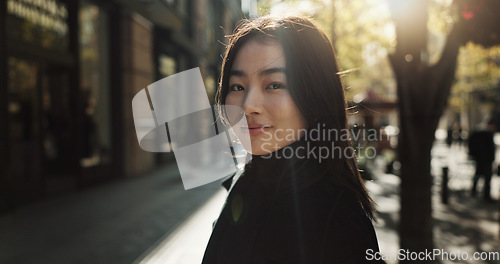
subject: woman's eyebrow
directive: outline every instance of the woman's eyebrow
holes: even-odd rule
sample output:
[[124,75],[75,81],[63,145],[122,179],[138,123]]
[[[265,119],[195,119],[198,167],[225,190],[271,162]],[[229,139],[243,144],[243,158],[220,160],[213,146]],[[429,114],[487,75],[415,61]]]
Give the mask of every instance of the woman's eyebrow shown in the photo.
[[[260,72],[259,73],[260,76],[269,75],[275,73],[286,73],[286,69],[282,67],[272,67],[274,68],[270,68],[263,70]],[[238,70],[231,70],[229,74],[231,78],[233,76],[242,77],[246,77],[247,75],[244,71]]]
[[229,74],[230,77],[234,76],[238,76],[238,77],[242,76],[246,76],[246,75],[243,71],[239,70],[231,70]]
[[285,68],[281,67],[276,67],[272,68],[266,69],[260,72],[259,75],[263,76],[264,75],[269,75],[275,73],[286,73],[286,72]]

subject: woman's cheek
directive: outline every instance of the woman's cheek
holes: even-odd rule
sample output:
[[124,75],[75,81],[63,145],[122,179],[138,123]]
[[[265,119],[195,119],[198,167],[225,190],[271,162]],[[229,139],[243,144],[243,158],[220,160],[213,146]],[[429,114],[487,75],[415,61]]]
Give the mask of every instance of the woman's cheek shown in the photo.
[[230,93],[226,98],[225,103],[227,105],[233,105],[240,106],[241,104],[241,100],[240,100],[238,95],[234,93]]

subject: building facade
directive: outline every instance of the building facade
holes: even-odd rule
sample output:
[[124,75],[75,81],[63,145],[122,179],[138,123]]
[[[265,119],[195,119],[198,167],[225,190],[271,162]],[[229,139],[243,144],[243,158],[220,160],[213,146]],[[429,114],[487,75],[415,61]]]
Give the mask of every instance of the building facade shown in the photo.
[[213,97],[220,69],[224,38],[244,15],[239,0],[119,0],[103,1],[81,0],[7,0],[0,3],[0,211],[7,210],[20,204],[63,192],[72,191],[112,179],[136,176],[154,169],[159,164],[172,161],[172,153],[162,154],[144,152],[138,145],[132,116],[131,101],[136,93],[155,81],[175,73],[195,67],[201,68],[209,97]]

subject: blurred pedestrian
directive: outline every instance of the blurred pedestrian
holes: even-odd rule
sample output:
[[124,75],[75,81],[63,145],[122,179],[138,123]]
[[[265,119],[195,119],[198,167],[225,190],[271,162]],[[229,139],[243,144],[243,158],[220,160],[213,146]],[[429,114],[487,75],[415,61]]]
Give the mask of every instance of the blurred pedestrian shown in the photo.
[[458,149],[462,149],[464,140],[463,135],[463,131],[461,127],[460,123],[456,122],[453,124],[452,131],[452,139],[453,143],[451,144],[455,143],[456,146],[458,146]]
[[484,178],[483,196],[486,201],[492,201],[490,192],[491,186],[490,184],[492,175],[492,164],[495,159],[496,145],[495,147],[494,138],[495,124],[492,119],[487,125],[486,129],[474,131],[469,138],[468,147],[469,145],[469,154],[472,156],[476,163],[476,171],[473,180],[473,186],[471,192],[474,197],[477,193],[477,185],[480,178]]
[[[338,136],[347,130],[345,98],[332,45],[324,33],[307,18],[299,17],[264,17],[253,20],[244,20],[237,28],[231,37],[224,59],[217,101],[221,105],[226,104],[240,106],[244,111],[249,126],[234,128],[241,133],[250,134],[252,161],[245,166],[243,175],[234,183],[229,182],[230,192],[222,212],[215,226],[204,256],[203,264],[241,263],[366,263],[368,257],[376,256],[379,250],[376,235],[371,221],[374,220],[374,204],[366,190],[359,174],[355,154],[348,137]],[[312,138],[311,130],[319,128],[325,131],[335,131],[337,136]],[[223,109],[221,115],[232,125],[231,118]],[[336,155],[319,158],[327,149]]]
[[447,130],[447,134],[446,143],[447,144],[450,149],[453,142],[453,130],[452,126],[449,126]]

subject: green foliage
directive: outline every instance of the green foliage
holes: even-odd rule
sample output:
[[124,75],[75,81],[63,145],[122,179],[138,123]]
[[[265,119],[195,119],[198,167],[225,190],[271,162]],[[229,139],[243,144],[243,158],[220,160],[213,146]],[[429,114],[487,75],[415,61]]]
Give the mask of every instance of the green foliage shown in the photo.
[[450,0],[435,0],[430,2],[429,7],[429,13],[427,25],[428,30],[429,34],[428,45],[428,49],[429,63],[432,64],[436,63],[440,59],[442,50],[446,41],[446,37],[451,31],[455,22],[458,21],[458,14],[456,8],[453,7]]
[[389,100],[395,100],[395,84],[391,68],[387,59],[387,54],[394,47],[395,43],[394,27],[392,23],[388,7],[384,2],[373,0],[334,0],[333,3],[335,20],[333,26],[336,37],[334,41],[338,57],[341,70],[356,70],[342,77],[347,88],[346,93],[348,100],[352,100],[353,96],[359,93],[371,90],[380,97]]
[[269,14],[270,12],[271,7],[275,1],[271,0],[258,0],[257,3],[257,9],[258,16],[263,16]]
[[390,65],[387,59],[387,55],[395,45],[395,34],[387,4],[378,0],[274,0],[260,0],[258,6],[260,15],[270,14],[300,14],[313,17],[317,24],[330,36],[335,35],[333,41],[337,54],[340,70],[350,72],[342,75],[346,90],[346,97],[350,102],[356,94],[372,89],[379,96],[388,100],[395,100],[395,83]]
[[[329,36],[334,36],[333,42],[336,50],[341,71],[349,71],[342,76],[346,89],[346,97],[350,102],[356,94],[371,90],[380,97],[393,102],[396,98],[396,85],[391,67],[387,59],[387,54],[393,51],[396,44],[396,37],[393,23],[386,1],[373,0],[259,0],[258,5],[260,15],[270,14],[299,14],[311,16]],[[470,43],[461,48],[458,60],[456,82],[453,86],[449,104],[457,111],[467,106],[467,101],[463,94],[477,90],[495,87],[500,77],[500,48],[492,48],[486,49]],[[427,25],[429,31],[427,64],[435,64],[440,58],[447,36],[460,16],[456,8],[452,4],[452,0],[431,0],[429,7],[429,17]]]
[[[490,90],[498,85],[500,78],[500,46],[485,48],[479,45],[470,42],[461,48],[458,60],[458,65],[456,73],[456,82],[452,89],[452,94],[449,101],[451,107],[456,111],[458,111],[464,107],[469,108],[474,106],[470,105],[469,98],[469,93],[479,92],[483,91],[485,97],[497,97],[496,93],[488,94],[486,91]],[[494,98],[485,99],[491,103],[495,102]]]
[[[465,108],[478,107],[470,105],[470,93],[482,92],[484,97],[497,97],[495,93],[484,92],[497,86],[500,79],[500,47],[485,48],[469,41],[467,44],[460,48],[455,78],[455,82],[452,88],[451,95],[449,99],[449,106],[456,112],[460,112]],[[445,40],[446,35],[450,32],[455,22],[459,20],[465,13],[459,13],[456,6],[451,5],[451,0],[435,0],[430,3],[428,25],[430,38],[428,47],[429,51],[430,63],[434,63],[439,60]],[[494,103],[494,98],[485,98],[484,102]]]

